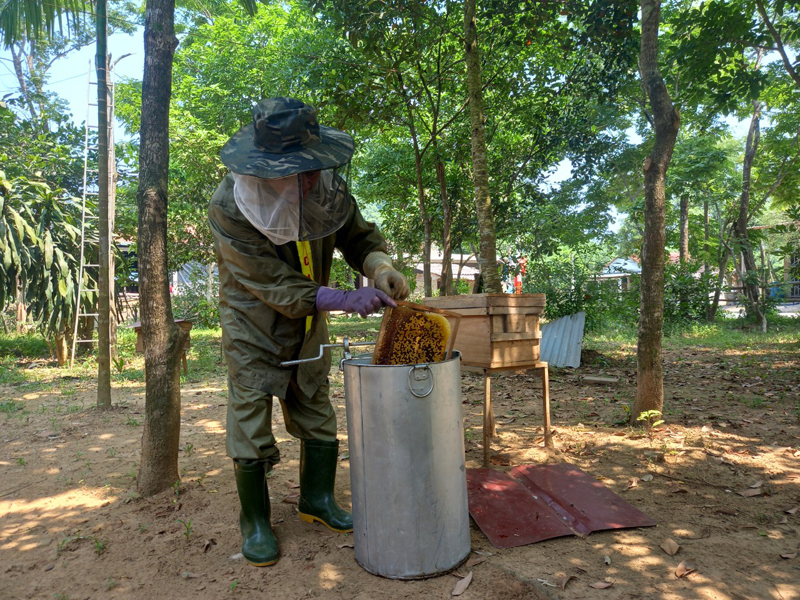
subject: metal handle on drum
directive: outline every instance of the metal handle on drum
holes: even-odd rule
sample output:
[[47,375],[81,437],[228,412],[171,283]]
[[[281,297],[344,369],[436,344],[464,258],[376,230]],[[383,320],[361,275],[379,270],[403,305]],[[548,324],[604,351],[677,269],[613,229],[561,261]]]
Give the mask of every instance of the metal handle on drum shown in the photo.
[[[424,398],[431,394],[435,385],[433,373],[428,364],[423,364],[419,365],[415,365],[410,368],[408,374],[408,384],[410,392],[417,398]],[[421,382],[429,380],[430,384],[426,392],[421,390],[418,392],[415,388],[415,382]],[[420,376],[416,373],[420,371],[426,375]]]
[[347,360],[351,358],[350,348],[353,347],[375,345],[376,342],[351,342],[347,336],[344,336],[342,343],[321,344],[318,356],[312,358],[300,359],[288,361],[284,361],[280,363],[280,367],[286,367],[318,360],[322,358],[324,354],[324,349],[329,348],[337,348],[342,347],[344,350],[344,356],[343,360]]

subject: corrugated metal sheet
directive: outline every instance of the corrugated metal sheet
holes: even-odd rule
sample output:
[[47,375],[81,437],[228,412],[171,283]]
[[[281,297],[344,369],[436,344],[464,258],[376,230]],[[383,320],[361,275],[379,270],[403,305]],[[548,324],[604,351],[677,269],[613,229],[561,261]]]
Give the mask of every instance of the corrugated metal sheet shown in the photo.
[[571,367],[576,368],[580,366],[582,343],[586,317],[586,313],[582,311],[576,314],[564,317],[552,322],[541,325],[542,337],[540,343],[540,359],[547,362],[554,367]]

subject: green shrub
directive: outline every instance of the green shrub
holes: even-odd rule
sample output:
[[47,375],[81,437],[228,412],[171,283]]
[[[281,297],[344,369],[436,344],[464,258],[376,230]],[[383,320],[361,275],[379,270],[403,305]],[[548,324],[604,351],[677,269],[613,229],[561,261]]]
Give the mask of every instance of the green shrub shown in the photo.
[[198,265],[189,270],[188,282],[181,284],[180,288],[175,290],[172,298],[173,310],[176,319],[192,320],[196,327],[219,327],[219,306],[218,302],[219,288],[218,278],[214,277],[211,289],[208,289],[208,277],[204,266]]

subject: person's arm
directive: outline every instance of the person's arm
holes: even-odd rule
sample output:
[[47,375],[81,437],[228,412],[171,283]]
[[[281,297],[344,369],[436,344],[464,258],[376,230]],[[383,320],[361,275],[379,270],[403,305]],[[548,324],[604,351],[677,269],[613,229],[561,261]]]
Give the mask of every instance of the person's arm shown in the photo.
[[241,215],[233,215],[217,202],[212,202],[209,213],[210,223],[220,258],[237,281],[258,299],[288,318],[301,318],[325,310],[341,310],[347,312],[357,312],[363,317],[385,305],[395,306],[394,302],[380,291],[373,288],[364,288],[355,292],[346,292],[322,286],[299,272],[279,258],[274,244],[259,232]]
[[365,220],[360,211],[355,200],[351,196],[351,215],[346,224],[337,233],[337,247],[341,249],[346,260],[351,267],[374,280],[376,287],[394,299],[404,299],[409,295],[410,290],[405,276],[393,267],[391,259],[386,253],[386,243],[375,224]]

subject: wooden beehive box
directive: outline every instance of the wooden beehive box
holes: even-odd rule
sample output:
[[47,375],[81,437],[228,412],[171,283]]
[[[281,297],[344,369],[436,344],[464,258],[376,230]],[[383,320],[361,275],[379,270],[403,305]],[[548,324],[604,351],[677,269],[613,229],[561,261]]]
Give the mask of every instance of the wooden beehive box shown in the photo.
[[424,304],[461,314],[461,321],[456,349],[462,353],[462,365],[486,368],[528,367],[539,361],[539,343],[541,336],[539,325],[539,317],[545,306],[545,294],[472,294],[466,295],[425,298]]

